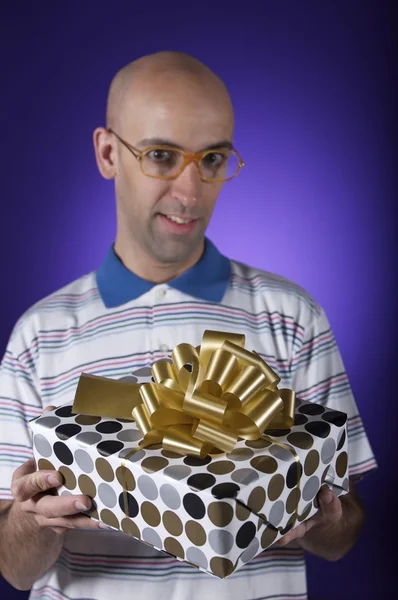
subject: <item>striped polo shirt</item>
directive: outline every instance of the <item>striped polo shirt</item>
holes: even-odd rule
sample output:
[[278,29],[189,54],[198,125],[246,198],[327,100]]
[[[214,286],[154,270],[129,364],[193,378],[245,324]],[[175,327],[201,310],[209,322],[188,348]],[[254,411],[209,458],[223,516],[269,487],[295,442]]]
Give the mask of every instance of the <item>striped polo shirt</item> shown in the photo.
[[[173,348],[182,341],[198,346],[206,329],[243,333],[246,337],[246,347],[257,352],[281,377],[280,387],[293,387],[298,397],[346,412],[348,416],[349,473],[357,479],[376,467],[376,462],[359,414],[333,333],[324,311],[306,291],[287,279],[225,258],[207,238],[205,252],[198,263],[182,275],[167,284],[153,284],[141,279],[126,269],[111,247],[99,269],[83,276],[34,305],[16,322],[3,358],[0,371],[0,499],[11,499],[10,484],[13,470],[33,455],[29,420],[39,415],[45,406],[72,402],[81,372],[119,379],[159,359],[169,357]],[[307,598],[305,558],[301,548],[272,546],[226,579],[218,579],[158,551],[123,533],[111,530],[75,530],[66,534],[62,552],[52,568],[33,585],[30,598],[52,600],[108,600],[112,597],[122,600],[201,600],[212,597],[222,600],[303,600]]]

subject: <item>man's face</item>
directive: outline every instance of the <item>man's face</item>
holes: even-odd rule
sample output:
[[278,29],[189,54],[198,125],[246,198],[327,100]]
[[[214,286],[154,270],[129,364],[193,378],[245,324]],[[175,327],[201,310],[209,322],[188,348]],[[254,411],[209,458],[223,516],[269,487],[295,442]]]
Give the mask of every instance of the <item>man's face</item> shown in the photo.
[[[202,182],[195,163],[190,163],[179,177],[173,180],[160,180],[146,176],[142,171],[139,163],[132,153],[115,138],[117,153],[117,174],[115,178],[119,234],[131,236],[147,254],[161,263],[177,263],[186,259],[197,250],[202,241],[220,191],[223,184],[218,182]],[[169,80],[163,84],[160,80],[155,90],[152,85],[140,89],[140,95],[133,94],[125,106],[125,113],[115,133],[141,152],[151,145],[148,141],[155,138],[174,144],[189,152],[196,152],[226,141],[232,142],[233,124],[232,112],[225,99],[212,90],[206,90],[194,85],[171,85]],[[184,220],[183,224],[175,222],[175,218]]]

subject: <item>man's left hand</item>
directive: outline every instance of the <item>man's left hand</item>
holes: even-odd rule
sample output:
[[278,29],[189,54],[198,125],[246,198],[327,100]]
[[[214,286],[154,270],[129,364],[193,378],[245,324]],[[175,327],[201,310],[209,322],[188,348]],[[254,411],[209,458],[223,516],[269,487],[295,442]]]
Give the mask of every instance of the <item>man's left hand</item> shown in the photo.
[[284,546],[297,539],[300,544],[300,539],[304,537],[312,528],[319,525],[336,523],[342,518],[343,512],[343,508],[340,499],[327,487],[323,487],[318,494],[319,509],[315,515],[294,528],[276,543],[276,545]]

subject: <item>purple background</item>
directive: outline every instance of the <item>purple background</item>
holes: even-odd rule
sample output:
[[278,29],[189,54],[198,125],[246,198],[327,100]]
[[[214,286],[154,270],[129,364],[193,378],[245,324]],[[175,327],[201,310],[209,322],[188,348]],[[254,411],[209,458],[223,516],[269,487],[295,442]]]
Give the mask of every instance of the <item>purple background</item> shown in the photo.
[[[386,432],[389,390],[396,368],[393,353],[396,263],[394,204],[396,188],[394,179],[393,112],[396,99],[393,82],[393,8],[387,1],[294,2],[290,1],[239,2],[234,10],[231,2],[73,2],[11,2],[0,12],[1,108],[1,184],[0,254],[2,279],[0,337],[2,352],[15,321],[32,303],[98,265],[115,235],[113,187],[97,173],[91,139],[93,129],[104,122],[105,100],[110,79],[118,68],[140,55],[164,49],[185,50],[207,63],[227,82],[235,106],[237,122],[235,142],[247,165],[237,179],[224,186],[208,234],[222,251],[235,258],[291,278],[308,290],[325,308],[337,338],[359,407],[379,464],[379,470],[360,485],[369,516],[359,544],[341,563],[328,563],[315,558],[309,558],[309,587],[312,600],[363,600],[389,596],[386,585],[392,582],[388,532],[381,527],[397,513],[389,489],[397,464],[395,444]],[[0,581],[0,593],[11,599],[26,597]]]

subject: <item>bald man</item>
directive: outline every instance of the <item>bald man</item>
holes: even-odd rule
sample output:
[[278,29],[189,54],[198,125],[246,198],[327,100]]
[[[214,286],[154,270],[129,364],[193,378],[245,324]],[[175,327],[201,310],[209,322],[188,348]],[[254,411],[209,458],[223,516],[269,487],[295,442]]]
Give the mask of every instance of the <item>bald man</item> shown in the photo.
[[[202,63],[182,53],[165,52],[143,57],[122,69],[111,83],[107,107],[107,126],[94,130],[95,155],[101,176],[114,182],[117,219],[116,237],[98,270],[85,275],[32,307],[15,325],[2,363],[0,382],[0,491],[0,566],[2,575],[17,589],[32,589],[31,598],[147,600],[197,600],[212,596],[220,600],[307,598],[304,550],[333,561],[341,558],[354,546],[363,524],[363,509],[354,481],[373,469],[376,465],[328,320],[322,308],[303,290],[288,280],[228,259],[204,236],[222,185],[237,176],[244,163],[233,144],[234,118],[232,104],[224,83]],[[206,328],[245,333],[248,347],[257,351],[280,374],[282,387],[292,387],[299,396],[347,412],[355,431],[349,428],[350,492],[340,499],[325,487],[318,496],[320,511],[228,578],[217,579],[151,547],[161,543],[155,530],[145,529],[139,535],[152,546],[82,515],[92,507],[91,498],[74,483],[72,495],[54,495],[62,480],[49,449],[45,470],[35,471],[28,421],[50,407],[72,401],[81,371],[117,378],[127,376],[134,370],[169,356],[174,346],[184,341],[198,346]],[[191,546],[185,559],[208,568],[202,540]],[[94,467],[86,463],[73,467],[89,477]],[[158,510],[166,511],[168,499],[157,497]],[[195,531],[200,529],[200,519],[194,522]],[[172,512],[182,514],[176,503]]]

